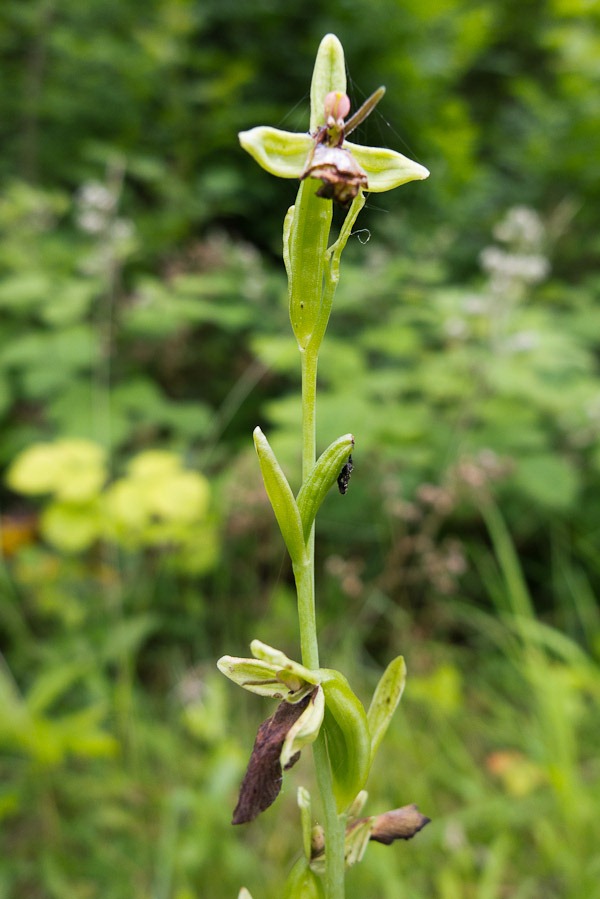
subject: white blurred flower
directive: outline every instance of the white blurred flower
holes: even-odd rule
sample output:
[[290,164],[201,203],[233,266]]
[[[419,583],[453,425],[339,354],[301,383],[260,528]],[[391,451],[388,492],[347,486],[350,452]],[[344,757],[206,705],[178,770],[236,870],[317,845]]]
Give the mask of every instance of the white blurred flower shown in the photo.
[[526,352],[536,348],[539,344],[539,336],[537,332],[533,331],[522,331],[514,334],[505,342],[505,349],[513,353]]
[[545,236],[545,230],[542,222],[536,211],[527,206],[517,206],[508,210],[504,218],[496,226],[493,231],[494,238],[499,241],[510,244],[525,245],[538,248]]
[[83,208],[94,209],[106,212],[110,211],[115,207],[116,199],[112,192],[102,183],[94,181],[85,184],[81,186],[78,196],[78,203]]

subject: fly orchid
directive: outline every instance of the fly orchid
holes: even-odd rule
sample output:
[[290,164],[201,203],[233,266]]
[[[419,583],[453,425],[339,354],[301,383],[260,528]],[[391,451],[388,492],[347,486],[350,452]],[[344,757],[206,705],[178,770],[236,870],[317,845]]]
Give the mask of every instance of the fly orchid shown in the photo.
[[386,148],[364,146],[349,142],[344,138],[369,114],[385,93],[385,88],[379,88],[348,121],[344,121],[350,110],[350,102],[346,92],[346,78],[343,62],[343,52],[337,38],[330,34],[323,39],[316,60],[311,93],[311,114],[310,133],[290,132],[266,126],[259,126],[239,134],[240,144],[265,170],[278,177],[300,179],[310,178],[324,182],[317,192],[320,197],[335,200],[346,208],[361,189],[372,192],[384,192],[411,181],[426,179],[430,173],[425,167],[397,152]]
[[[251,643],[252,658],[224,656],[217,662],[221,672],[244,689],[279,702],[277,708],[259,727],[233,816],[233,824],[247,824],[272,805],[281,789],[284,774],[298,761],[302,748],[311,744],[321,804],[321,824],[312,829],[309,793],[303,787],[300,796],[304,854],[292,868],[283,891],[284,899],[344,899],[344,869],[360,860],[371,840],[386,843],[412,837],[429,821],[412,805],[376,816],[360,817],[370,768],[404,688],[406,669],[401,655],[391,662],[381,677],[367,712],[342,672],[321,666],[315,591],[315,520],[320,507],[336,481],[340,494],[346,494],[353,466],[354,436],[348,432],[335,440],[316,458],[316,407],[318,354],[325,334],[340,274],[340,259],[365,200],[365,191],[381,192],[430,175],[426,168],[395,151],[352,144],[346,138],[385,95],[380,87],[351,117],[343,49],[338,39],[329,33],[319,46],[311,86],[311,113],[309,133],[299,134],[264,126],[240,133],[241,144],[263,168],[275,175],[300,181],[296,199],[286,214],[283,229],[283,259],[287,275],[290,322],[300,351],[302,378],[302,484],[295,494],[265,434],[257,426],[254,441],[265,488],[291,561],[296,586],[301,662],[293,661],[281,651],[256,640]],[[348,210],[332,241],[333,201]],[[244,890],[237,899],[250,898]]]

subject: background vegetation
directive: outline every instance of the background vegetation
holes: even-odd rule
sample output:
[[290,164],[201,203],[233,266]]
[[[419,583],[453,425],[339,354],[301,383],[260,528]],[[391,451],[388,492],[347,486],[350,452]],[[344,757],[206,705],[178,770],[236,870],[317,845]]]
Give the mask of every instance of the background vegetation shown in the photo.
[[306,130],[309,76],[319,39],[329,30],[339,34],[347,53],[354,106],[382,82],[389,88],[380,112],[366,122],[360,139],[404,151],[432,169],[430,181],[369,199],[344,277],[322,362],[321,445],[349,430],[356,434],[355,471],[347,497],[329,497],[318,534],[320,615],[329,665],[353,671],[352,683],[366,698],[391,654],[405,653],[410,674],[405,699],[370,785],[372,813],[415,801],[434,821],[412,844],[373,848],[349,878],[348,896],[424,899],[593,899],[600,896],[600,715],[600,565],[600,376],[598,115],[600,7],[589,0],[346,0],[330,1],[132,0],[5,0],[0,9],[0,233],[0,463],[2,467],[0,897],[35,899],[221,899],[246,884],[256,898],[274,897],[299,848],[294,772],[277,806],[249,828],[231,828],[230,813],[261,709],[222,682],[213,663],[224,651],[242,654],[254,635],[296,655],[290,574],[261,484],[249,434],[260,423],[295,471],[299,406],[280,255],[280,223],[297,187],[262,174],[238,147],[236,132],[259,123]]

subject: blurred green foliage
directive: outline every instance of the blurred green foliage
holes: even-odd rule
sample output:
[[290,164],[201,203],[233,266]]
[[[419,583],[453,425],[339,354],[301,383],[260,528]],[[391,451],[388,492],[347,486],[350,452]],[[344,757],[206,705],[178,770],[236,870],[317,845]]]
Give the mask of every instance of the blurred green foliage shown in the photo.
[[361,141],[393,146],[429,166],[429,182],[369,200],[347,260],[321,365],[320,448],[348,430],[356,435],[355,469],[348,495],[327,498],[319,524],[320,617],[326,659],[372,689],[390,656],[403,652],[409,669],[404,706],[382,750],[390,757],[368,785],[374,812],[415,800],[435,822],[412,845],[373,848],[349,877],[348,896],[578,899],[598,896],[600,861],[594,816],[600,797],[598,740],[600,419],[598,272],[600,9],[586,0],[482,0],[299,2],[204,0],[103,1],[5,0],[0,9],[0,321],[0,464],[3,469],[1,546],[0,898],[221,899],[246,884],[254,897],[274,897],[296,854],[295,772],[273,813],[242,833],[228,825],[256,722],[254,705],[235,704],[214,669],[214,658],[256,636],[297,653],[288,575],[251,444],[251,429],[260,424],[298,485],[298,383],[280,254],[281,221],[297,187],[260,172],[238,147],[236,132],[260,123],[306,130],[308,74],[319,39],[330,29],[345,43],[354,107],[380,83],[388,85],[384,102],[362,127]]

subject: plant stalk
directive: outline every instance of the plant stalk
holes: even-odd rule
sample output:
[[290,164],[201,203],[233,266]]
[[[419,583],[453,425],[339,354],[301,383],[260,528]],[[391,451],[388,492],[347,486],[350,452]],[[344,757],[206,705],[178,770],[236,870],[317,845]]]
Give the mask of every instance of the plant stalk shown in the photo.
[[[327,899],[344,899],[345,859],[344,855],[345,815],[338,815],[333,789],[333,783],[324,731],[322,728],[313,746],[316,775],[323,808],[326,852],[326,869],[325,878]],[[314,550],[314,524],[307,547],[307,558],[305,564],[295,569],[302,656],[302,663],[309,668],[319,668],[319,657],[315,607]],[[302,370],[302,472],[303,482],[310,474],[316,461],[316,391],[318,354],[309,348],[301,352]]]

